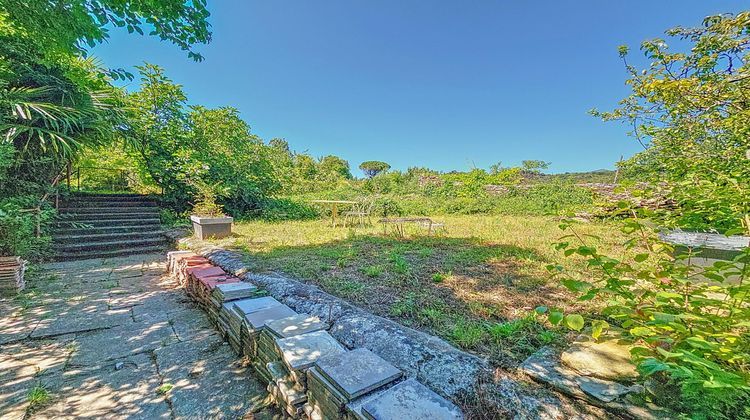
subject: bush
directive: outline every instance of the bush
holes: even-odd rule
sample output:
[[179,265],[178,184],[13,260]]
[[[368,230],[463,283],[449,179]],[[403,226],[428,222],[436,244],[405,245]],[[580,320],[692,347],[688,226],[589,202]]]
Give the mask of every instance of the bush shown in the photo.
[[45,234],[48,225],[54,216],[55,210],[48,208],[42,208],[39,218],[41,231],[41,236],[36,237],[37,223],[37,213],[26,210],[35,208],[39,199],[31,195],[22,197],[13,197],[0,200],[0,256],[20,256],[26,259],[37,260],[42,258],[48,254],[51,238]]
[[314,219],[320,217],[320,213],[314,208],[303,202],[288,198],[272,198],[266,200],[263,204],[261,209],[260,216],[262,219],[270,221],[293,220],[301,220]]
[[184,227],[192,225],[189,218],[191,213],[188,211],[181,213],[176,212],[172,209],[166,208],[160,208],[160,218],[161,224],[170,227]]
[[[658,383],[675,383],[686,397],[708,392],[719,392],[724,397],[734,396],[735,402],[725,401],[724,408],[747,399],[750,382],[750,311],[746,301],[750,288],[746,280],[750,270],[750,248],[743,249],[732,261],[719,261],[708,267],[693,265],[694,251],[674,257],[674,247],[660,241],[656,230],[648,222],[649,211],[632,209],[621,203],[622,213],[633,215],[622,222],[622,232],[629,236],[624,245],[638,254],[614,257],[603,255],[587,243],[588,238],[578,234],[574,223],[565,222],[560,227],[570,232],[556,247],[566,255],[586,259],[588,268],[582,272],[567,272],[559,265],[549,265],[549,269],[561,279],[561,284],[579,295],[580,300],[596,300],[602,304],[602,318],[593,319],[590,324],[591,335],[596,339],[613,324],[613,332],[634,345],[631,353],[641,375],[652,378]],[[583,317],[576,314],[563,315],[562,311],[553,309],[548,311],[550,322],[581,331],[585,326]],[[672,401],[678,411],[710,411],[710,405],[700,398],[694,398],[695,407],[684,407],[680,401]]]
[[384,218],[395,215],[401,216],[403,214],[403,210],[396,201],[390,198],[386,197],[380,197],[375,200],[373,208],[373,214]]

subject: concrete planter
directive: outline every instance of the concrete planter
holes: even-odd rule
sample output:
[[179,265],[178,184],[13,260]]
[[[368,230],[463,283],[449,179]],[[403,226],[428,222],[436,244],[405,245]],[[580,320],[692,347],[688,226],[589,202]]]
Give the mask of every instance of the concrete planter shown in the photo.
[[223,238],[231,235],[231,231],[233,219],[232,217],[205,217],[193,215],[189,217],[193,223],[194,232],[196,237],[202,240],[210,238]]

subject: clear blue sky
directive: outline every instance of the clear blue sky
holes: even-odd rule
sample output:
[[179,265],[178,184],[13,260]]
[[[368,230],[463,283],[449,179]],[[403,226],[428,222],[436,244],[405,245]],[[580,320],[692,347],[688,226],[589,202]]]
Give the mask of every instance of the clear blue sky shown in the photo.
[[333,153],[350,161],[353,171],[362,160],[384,160],[399,169],[420,165],[442,170],[464,170],[474,166],[486,168],[497,160],[511,166],[527,158],[552,161],[551,172],[577,171],[611,168],[621,155],[629,156],[640,148],[626,133],[628,128],[616,123],[604,123],[587,114],[591,108],[608,109],[627,94],[624,69],[617,55],[617,45],[628,44],[636,50],[642,40],[662,35],[664,30],[675,25],[696,25],[709,13],[736,12],[749,5],[741,1],[568,1],[318,0],[209,1],[214,42],[198,48],[206,58],[202,63],[192,62],[177,46],[117,30],[109,42],[92,50],[107,66],[129,68],[146,61],[166,67],[168,76],[183,85],[191,103],[214,107],[229,105],[238,108],[255,133],[265,139],[284,137],[294,149],[320,156]]

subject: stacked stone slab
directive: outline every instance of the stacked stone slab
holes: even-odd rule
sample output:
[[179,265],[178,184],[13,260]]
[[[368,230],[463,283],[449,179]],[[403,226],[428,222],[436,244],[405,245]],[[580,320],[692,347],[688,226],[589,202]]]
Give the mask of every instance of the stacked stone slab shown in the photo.
[[185,288],[187,292],[205,311],[211,306],[211,294],[216,285],[223,284],[237,283],[241,281],[233,276],[226,274],[221,268],[212,266],[210,267],[204,267],[192,267],[187,269],[189,274]]
[[308,377],[308,394],[311,406],[308,410],[313,413],[317,413],[323,418],[338,418],[344,416],[346,405],[362,396],[391,383],[402,376],[401,371],[383,359],[366,349],[360,348],[348,352],[326,356],[317,360],[315,369],[310,369]]
[[199,267],[206,268],[213,266],[210,261],[189,251],[173,251],[168,253],[167,269],[171,276],[177,279],[178,283],[183,287],[186,287],[190,273],[188,269]]
[[267,389],[269,393],[275,401],[277,406],[285,413],[294,418],[301,418],[304,414],[303,408],[307,398],[305,392],[295,387],[293,381],[289,378],[288,373],[280,361],[267,363],[267,371],[269,372],[270,378]]
[[[302,335],[326,330],[329,326],[317,317],[305,314],[300,314],[267,323],[266,328],[259,336],[257,343],[257,355],[260,360],[268,362],[276,360],[281,360],[283,356],[283,351],[279,344],[279,340],[283,340]],[[288,373],[299,389],[306,392],[306,368],[294,370]]]
[[398,383],[403,375],[401,371],[367,349],[361,348],[349,351],[325,330],[330,327],[315,316],[298,313],[272,297],[259,296],[256,286],[219,271],[200,257],[186,251],[176,251],[168,255],[168,271],[182,281],[187,293],[207,310],[219,329],[236,352],[249,358],[258,374],[268,382],[268,391],[283,412],[293,418],[324,419],[403,419],[407,418],[437,420],[462,418],[458,408],[414,379],[409,379]]
[[228,320],[220,320],[220,314],[225,303],[252,297],[257,291],[257,287],[247,282],[234,282],[228,283],[217,284],[213,290],[210,297],[210,304],[208,309],[209,317],[221,330],[222,327],[221,321],[227,322]]
[[26,267],[26,261],[18,257],[0,257],[0,296],[14,296],[25,288],[24,274]]

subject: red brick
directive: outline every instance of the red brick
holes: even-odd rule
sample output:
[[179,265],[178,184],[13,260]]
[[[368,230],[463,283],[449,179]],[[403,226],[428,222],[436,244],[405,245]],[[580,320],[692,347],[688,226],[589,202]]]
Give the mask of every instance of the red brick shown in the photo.
[[212,266],[210,267],[195,267],[187,269],[187,273],[197,278],[203,278],[216,276],[227,275],[225,271],[219,267]]

